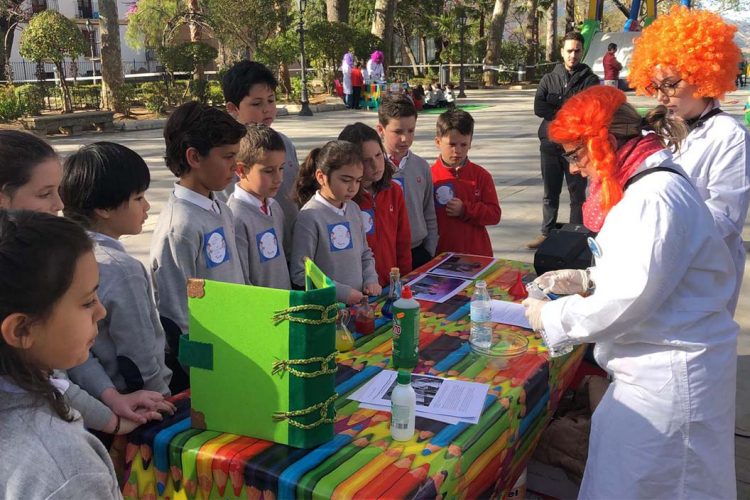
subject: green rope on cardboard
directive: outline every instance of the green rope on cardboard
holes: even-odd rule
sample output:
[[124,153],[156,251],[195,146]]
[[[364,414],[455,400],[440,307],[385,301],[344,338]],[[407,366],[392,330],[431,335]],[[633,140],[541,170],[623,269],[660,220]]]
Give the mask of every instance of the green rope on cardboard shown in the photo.
[[[313,304],[294,306],[275,312],[272,319],[275,325],[277,325],[285,320],[304,324],[319,325],[329,323],[335,323],[338,315],[338,311],[340,307],[337,302],[326,307]],[[321,314],[321,320],[296,317],[291,315],[291,313],[302,311],[319,311]],[[333,316],[329,316],[333,312]]]
[[[330,374],[335,374],[337,370],[337,366],[335,362],[337,351],[333,351],[329,356],[323,357],[312,357],[303,359],[278,360],[273,362],[272,367],[272,376],[281,373],[288,372],[295,376],[303,378],[313,378]],[[295,369],[290,365],[306,365],[321,362],[321,369],[313,372],[305,372]],[[329,364],[333,362],[332,366]]]
[[[338,394],[335,393],[325,401],[300,410],[289,411],[285,412],[275,412],[272,419],[277,423],[288,419],[288,424],[304,430],[309,430],[319,426],[325,423],[333,424],[335,420],[335,409],[334,412],[334,418],[328,418],[327,415],[329,406],[338,398]],[[292,417],[303,416],[312,413],[317,410],[320,410],[321,418],[318,420],[310,424],[303,424],[291,419]]]

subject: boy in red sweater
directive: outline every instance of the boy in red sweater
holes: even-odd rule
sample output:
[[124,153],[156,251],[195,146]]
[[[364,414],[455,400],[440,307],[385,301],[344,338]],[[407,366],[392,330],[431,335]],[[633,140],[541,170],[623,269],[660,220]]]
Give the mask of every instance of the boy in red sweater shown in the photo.
[[337,139],[348,141],[360,147],[364,166],[364,172],[359,191],[354,200],[359,206],[368,244],[374,254],[376,270],[380,286],[388,286],[390,269],[397,266],[402,276],[412,271],[411,233],[407,210],[402,189],[399,184],[391,180],[395,168],[386,156],[383,144],[376,130],[362,123],[358,122],[344,128]]
[[459,109],[450,109],[440,115],[437,121],[436,143],[440,153],[438,158],[431,168],[439,236],[437,252],[452,252],[488,256],[494,256],[486,226],[498,224],[501,217],[501,211],[493,180],[490,174],[482,167],[469,161],[467,155],[472,143],[474,121],[469,113]]

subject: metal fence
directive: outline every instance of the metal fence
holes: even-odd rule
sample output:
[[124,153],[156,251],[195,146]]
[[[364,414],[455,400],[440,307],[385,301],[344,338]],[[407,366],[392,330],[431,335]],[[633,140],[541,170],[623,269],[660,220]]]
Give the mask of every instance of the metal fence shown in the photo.
[[[56,79],[56,70],[54,65],[50,63],[41,63],[25,61],[13,61],[9,63],[13,81],[18,82],[31,82],[51,80]],[[66,61],[65,65],[66,77],[74,79],[81,77],[101,76],[101,64],[99,60],[79,59],[75,61]],[[155,61],[137,60],[122,60],[123,73],[126,75],[147,73],[162,72],[164,68]]]

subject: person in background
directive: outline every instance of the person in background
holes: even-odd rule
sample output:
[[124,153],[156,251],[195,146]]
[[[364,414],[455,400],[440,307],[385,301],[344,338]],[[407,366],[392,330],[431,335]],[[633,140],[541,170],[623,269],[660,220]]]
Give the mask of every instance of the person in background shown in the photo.
[[357,61],[354,67],[351,72],[351,78],[353,94],[352,95],[352,107],[355,109],[361,109],[360,102],[362,98],[362,94],[364,83],[364,79],[363,74],[361,68],[361,62]]
[[446,102],[447,108],[455,108],[456,104],[456,95],[454,91],[454,87],[452,83],[448,83],[445,90],[444,95]]
[[608,44],[607,53],[603,56],[604,80],[604,85],[613,86],[611,87],[619,88],[619,74],[623,67],[621,63],[617,59],[615,55],[617,51],[617,45],[613,43]]
[[344,96],[345,108],[350,109],[354,108],[352,72],[354,67],[354,59],[351,51],[349,51],[343,55],[340,69],[342,73],[342,81]]
[[384,63],[384,55],[382,51],[377,50],[372,53],[370,58],[368,61],[366,66],[369,82],[380,83],[385,81],[385,73],[383,65]]

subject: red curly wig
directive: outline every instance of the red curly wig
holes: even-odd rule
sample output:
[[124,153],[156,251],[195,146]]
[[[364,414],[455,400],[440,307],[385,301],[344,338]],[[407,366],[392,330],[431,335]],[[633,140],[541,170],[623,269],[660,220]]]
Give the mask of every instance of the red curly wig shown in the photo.
[[615,113],[627,100],[623,92],[613,87],[600,85],[591,87],[571,97],[558,112],[548,131],[551,140],[561,144],[580,144],[585,146],[589,162],[597,173],[601,184],[601,210],[605,214],[622,199],[623,193],[622,188],[615,178],[616,163],[615,152],[609,140],[609,126]]
[[698,88],[694,97],[722,98],[728,92],[736,89],[735,80],[741,56],[740,50],[733,40],[737,27],[726,23],[718,14],[703,10],[691,9],[681,6],[674,6],[668,15],[658,17],[651,25],[646,28],[635,42],[628,79],[631,87],[635,88],[638,94],[647,95],[646,87],[652,83],[654,70],[657,66],[672,67],[679,72],[681,78]]

